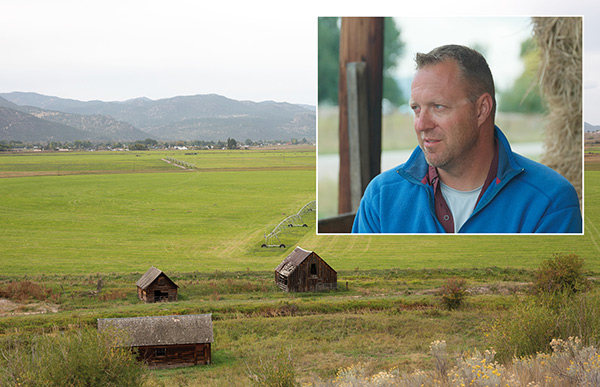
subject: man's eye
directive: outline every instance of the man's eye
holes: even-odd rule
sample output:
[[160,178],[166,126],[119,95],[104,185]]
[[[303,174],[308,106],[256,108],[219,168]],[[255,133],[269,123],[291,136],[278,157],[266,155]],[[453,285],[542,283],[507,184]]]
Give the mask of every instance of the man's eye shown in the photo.
[[436,110],[440,110],[444,108],[445,107],[444,105],[436,104],[435,103],[434,107]]

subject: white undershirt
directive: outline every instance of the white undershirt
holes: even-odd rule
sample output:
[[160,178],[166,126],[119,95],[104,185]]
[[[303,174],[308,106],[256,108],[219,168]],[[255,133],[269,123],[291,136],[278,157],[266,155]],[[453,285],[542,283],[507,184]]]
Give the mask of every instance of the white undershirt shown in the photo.
[[454,222],[454,228],[455,232],[458,232],[462,226],[473,212],[483,185],[476,189],[471,191],[461,191],[451,188],[440,181],[440,186],[442,194],[452,214]]

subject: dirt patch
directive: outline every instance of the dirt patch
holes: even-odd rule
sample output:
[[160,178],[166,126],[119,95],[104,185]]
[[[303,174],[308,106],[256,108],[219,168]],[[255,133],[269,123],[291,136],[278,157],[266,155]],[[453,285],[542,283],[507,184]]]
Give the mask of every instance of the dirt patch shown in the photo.
[[[498,294],[503,295],[518,294],[527,292],[531,286],[531,282],[500,282],[498,283],[491,283],[467,288],[467,293],[471,295]],[[427,289],[404,292],[404,294],[421,295],[436,295],[440,293],[441,288],[437,288],[433,289]]]
[[584,156],[584,160],[585,164],[591,163],[592,164],[600,163],[600,153],[585,153]]
[[0,298],[0,317],[8,316],[23,315],[29,315],[51,313],[57,313],[59,310],[59,306],[54,304],[44,302],[26,303],[18,303],[4,298]]
[[495,283],[478,286],[467,289],[467,292],[472,295],[487,294],[496,294],[507,295],[514,294],[523,293],[529,290],[531,283],[527,282],[509,282],[505,283]]

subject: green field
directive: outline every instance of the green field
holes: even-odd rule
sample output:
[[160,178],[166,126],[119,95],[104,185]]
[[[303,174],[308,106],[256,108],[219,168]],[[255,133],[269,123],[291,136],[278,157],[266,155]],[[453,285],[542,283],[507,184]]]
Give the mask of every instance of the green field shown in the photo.
[[197,171],[231,169],[235,170],[244,169],[314,168],[315,162],[314,150],[304,147],[297,147],[297,149],[287,149],[277,150],[269,149],[249,151],[245,150],[229,151],[214,150],[192,151],[101,152],[63,152],[41,153],[15,153],[0,155],[0,177],[5,177],[31,175],[52,175],[106,173],[171,172],[179,171],[178,169],[163,161],[164,158],[170,157],[196,165]]
[[[260,248],[265,234],[287,216],[293,214],[315,198],[314,165],[314,152],[226,152],[176,156],[176,158],[206,167],[186,172],[161,160],[163,154],[151,152],[140,156],[119,153],[62,155],[58,154],[14,155],[0,155],[0,167],[28,174],[61,168],[64,175],[3,178],[0,187],[0,220],[3,228],[0,240],[3,274],[70,273],[99,273],[140,271],[152,264],[183,271],[266,269],[275,262],[268,259],[281,254],[280,248],[273,252]],[[138,171],[147,171],[156,165],[156,173],[112,173],[88,175],[84,173],[101,170],[109,171],[114,164],[117,170],[133,161],[138,165]],[[292,230],[281,238],[285,244],[289,233],[295,237],[297,230]],[[84,174],[66,174],[81,170]]]
[[[66,175],[14,177],[0,179],[0,220],[2,227],[0,238],[0,253],[4,276],[43,273],[76,274],[144,271],[151,264],[175,271],[214,271],[271,270],[297,245],[316,251],[335,267],[341,269],[430,268],[513,267],[534,268],[545,258],[556,253],[573,252],[585,258],[591,270],[600,271],[600,212],[600,172],[587,170],[585,177],[585,236],[389,236],[315,235],[314,217],[309,217],[309,228],[291,229],[280,236],[287,249],[260,249],[265,234],[281,221],[315,198],[314,152],[291,151],[247,152],[223,151],[171,156],[205,168],[186,172],[160,160],[165,154],[158,152],[131,154],[111,153],[0,155],[0,169],[30,174],[61,168]],[[122,173],[84,174],[118,166],[115,171],[134,162],[139,166],[138,172],[156,169],[155,173]],[[79,171],[83,174],[68,175],[68,171]]]
[[[175,314],[213,313],[215,335],[212,366],[151,372],[152,381],[166,385],[197,386],[249,385],[245,370],[259,359],[275,354],[281,347],[292,352],[299,380],[332,379],[339,368],[363,362],[371,373],[396,367],[405,370],[432,368],[427,346],[434,340],[447,340],[450,353],[487,347],[482,328],[522,299],[524,286],[540,263],[558,253],[574,253],[585,259],[587,275],[597,277],[600,272],[600,170],[594,165],[585,165],[585,236],[388,236],[316,235],[314,213],[304,218],[309,227],[290,228],[279,236],[287,248],[261,248],[265,232],[315,198],[315,149],[293,148],[286,149],[238,151],[0,154],[0,228],[0,292],[12,282],[32,281],[48,290],[43,298],[16,298],[0,305],[0,348],[9,338],[95,325],[96,318]],[[339,291],[326,293],[289,294],[279,291],[272,279],[273,270],[296,245],[315,251],[338,271]],[[146,305],[137,301],[134,283],[152,264],[169,274],[181,288],[178,302]],[[448,276],[465,278],[473,289],[488,289],[470,298],[465,307],[452,313],[441,309],[436,298],[436,290]],[[198,169],[184,170],[160,160],[168,156],[194,164]],[[100,278],[104,284],[101,294],[91,295]]]

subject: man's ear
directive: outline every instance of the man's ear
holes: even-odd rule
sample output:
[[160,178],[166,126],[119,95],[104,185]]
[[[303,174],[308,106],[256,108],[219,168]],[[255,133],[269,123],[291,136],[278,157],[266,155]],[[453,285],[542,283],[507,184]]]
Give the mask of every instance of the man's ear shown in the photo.
[[477,115],[478,125],[480,126],[491,116],[493,105],[493,99],[489,93],[484,93],[478,98],[476,106],[477,110]]

